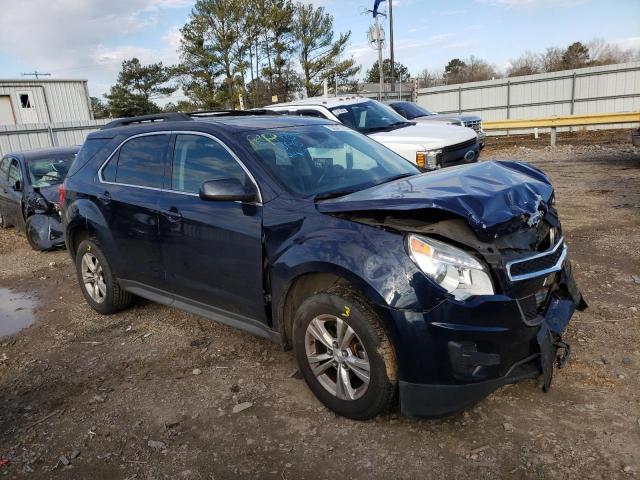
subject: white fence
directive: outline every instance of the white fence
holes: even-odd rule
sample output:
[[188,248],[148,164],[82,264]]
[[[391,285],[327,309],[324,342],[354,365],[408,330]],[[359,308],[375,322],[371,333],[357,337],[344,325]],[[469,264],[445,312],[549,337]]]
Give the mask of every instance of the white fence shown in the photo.
[[[631,112],[640,110],[640,62],[629,63],[556,72],[462,84],[433,87],[418,90],[417,99],[418,103],[428,109],[442,113],[473,114],[479,115],[486,121],[512,119],[527,119],[562,115]],[[633,127],[634,124],[615,125],[615,128]]]
[[64,122],[48,124],[8,125],[0,125],[0,156],[8,153],[57,146],[64,146],[81,145],[88,134],[110,121],[111,120],[92,120],[73,122]]

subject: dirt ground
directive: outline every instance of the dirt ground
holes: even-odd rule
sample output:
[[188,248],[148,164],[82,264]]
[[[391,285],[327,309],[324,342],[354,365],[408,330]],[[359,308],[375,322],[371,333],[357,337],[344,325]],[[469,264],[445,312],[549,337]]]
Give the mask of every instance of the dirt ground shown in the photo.
[[[30,250],[24,237],[11,230],[0,231],[0,286],[35,303],[35,323],[12,336],[0,337],[0,478],[71,479],[195,479],[258,478],[283,480],[306,478],[536,478],[638,478],[640,464],[640,150],[629,145],[628,132],[599,134],[593,142],[587,134],[561,136],[559,147],[545,147],[546,139],[490,138],[481,159],[526,159],[544,170],[553,180],[577,280],[591,308],[575,315],[566,335],[574,350],[566,368],[556,372],[553,390],[545,395],[534,380],[502,388],[468,412],[440,420],[408,420],[395,412],[365,423],[337,417],[316,401],[302,380],[292,377],[297,368],[292,354],[267,341],[170,308],[140,300],[130,310],[106,318],[95,313],[84,303],[66,251],[39,254]],[[3,292],[0,303],[5,315],[14,306]],[[234,406],[250,401],[247,409],[234,414]]]

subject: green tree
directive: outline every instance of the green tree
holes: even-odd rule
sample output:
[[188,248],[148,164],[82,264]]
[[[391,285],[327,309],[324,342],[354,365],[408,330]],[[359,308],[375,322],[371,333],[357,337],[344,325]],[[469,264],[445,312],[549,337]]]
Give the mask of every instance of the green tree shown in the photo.
[[324,7],[315,7],[311,4],[297,3],[296,7],[293,34],[303,75],[304,88],[308,97],[318,95],[321,89],[321,81],[335,77],[344,79],[353,76],[359,71],[360,67],[356,65],[353,59],[342,60],[340,57],[344,54],[352,32],[342,33],[334,42],[333,21],[333,16],[325,12]]
[[146,65],[142,65],[137,58],[124,61],[116,83],[105,96],[108,102],[108,110],[114,117],[121,117],[157,113],[160,109],[153,101],[159,98],[168,96],[176,91],[177,87],[169,84],[173,76],[172,68],[163,66],[162,62]]
[[95,119],[104,119],[110,117],[110,112],[105,104],[100,98],[96,97],[90,97],[92,111]]
[[[196,103],[206,108],[212,108],[222,103],[229,108],[236,104],[237,95],[244,90],[244,75],[249,66],[245,59],[249,46],[245,30],[247,17],[246,12],[247,4],[246,0],[198,0],[191,13],[188,22],[181,30],[182,35],[181,46],[181,64],[179,68],[186,94]],[[219,76],[222,76],[222,92],[216,92],[215,87]]]
[[445,76],[447,80],[447,83],[460,83],[464,82],[464,73],[467,66],[465,62],[458,58],[453,58],[445,67]]
[[580,68],[588,66],[590,57],[588,48],[580,42],[575,42],[566,49],[562,55],[562,65],[564,69],[571,69]]
[[[407,67],[399,62],[395,62],[395,74],[398,82],[406,82],[410,80],[410,74]],[[379,82],[379,65],[377,59],[372,67],[367,71],[365,79],[366,82],[375,83]],[[382,63],[384,80],[386,82],[391,80],[391,63],[390,59],[384,59]]]

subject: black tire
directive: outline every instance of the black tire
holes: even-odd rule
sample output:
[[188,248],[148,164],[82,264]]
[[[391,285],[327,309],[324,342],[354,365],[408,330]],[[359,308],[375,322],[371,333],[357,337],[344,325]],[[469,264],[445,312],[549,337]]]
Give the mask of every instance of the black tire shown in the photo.
[[[369,303],[353,289],[346,287],[333,287],[327,291],[318,293],[306,299],[298,309],[295,315],[292,332],[294,352],[301,372],[310,389],[323,404],[339,415],[356,420],[366,420],[384,413],[394,404],[397,388],[397,364],[394,349],[382,325],[381,319]],[[353,399],[341,399],[325,387],[314,373],[307,357],[307,349],[312,344],[323,346],[313,338],[307,339],[307,329],[312,321],[319,318],[329,318],[329,316],[338,317],[352,328],[356,336],[353,341],[364,349],[369,365],[369,382],[361,396]],[[338,368],[350,362],[337,360],[333,360],[339,366],[326,369],[325,383],[332,374],[337,385]],[[345,365],[345,370],[353,381],[358,381],[349,365]]]
[[6,229],[10,227],[10,226],[6,221],[5,217],[2,211],[0,209],[0,229]]
[[[88,304],[97,312],[106,315],[113,314],[130,306],[133,298],[132,295],[121,288],[99,244],[95,238],[91,238],[81,242],[77,250],[75,260],[77,277],[82,292]],[[104,294],[101,301],[97,301],[90,295],[83,279],[83,268],[82,263],[86,253],[92,256],[98,261],[102,271],[102,277],[105,286],[104,290]]]

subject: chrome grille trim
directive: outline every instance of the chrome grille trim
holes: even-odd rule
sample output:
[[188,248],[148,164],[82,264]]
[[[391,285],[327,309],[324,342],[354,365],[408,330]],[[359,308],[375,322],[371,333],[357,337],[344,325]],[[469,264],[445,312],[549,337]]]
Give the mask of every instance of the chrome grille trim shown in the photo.
[[[520,281],[536,277],[546,275],[561,270],[568,252],[568,248],[562,236],[556,245],[551,249],[541,253],[524,258],[512,261],[507,263],[506,266],[508,278],[513,282]],[[560,248],[562,248],[562,252],[557,262],[551,267],[541,270],[519,275],[512,275],[511,270],[512,266],[521,263],[554,254]]]

